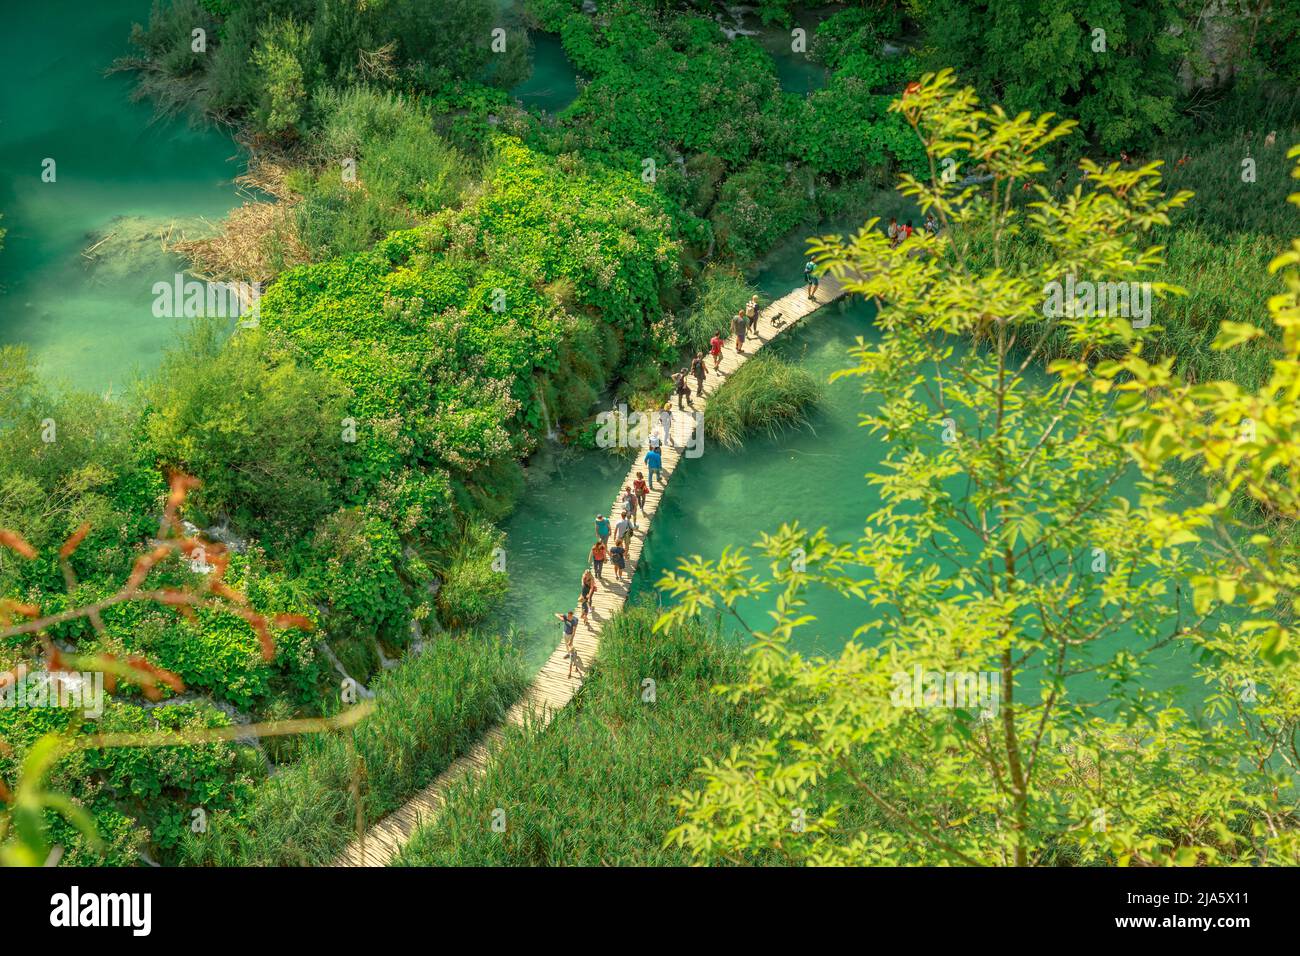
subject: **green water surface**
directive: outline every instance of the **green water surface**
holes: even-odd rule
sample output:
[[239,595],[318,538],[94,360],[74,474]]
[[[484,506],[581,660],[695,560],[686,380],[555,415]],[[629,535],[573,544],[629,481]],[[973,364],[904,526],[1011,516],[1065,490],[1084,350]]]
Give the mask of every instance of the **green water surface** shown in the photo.
[[[26,344],[45,378],[83,389],[120,391],[135,372],[153,369],[184,320],[153,316],[153,283],[170,280],[184,267],[180,257],[164,252],[160,235],[170,228],[193,235],[205,230],[203,219],[217,221],[239,202],[232,180],[244,170],[232,140],[219,131],[194,129],[181,120],[155,121],[149,104],[128,102],[133,80],[126,74],[102,75],[114,59],[126,53],[132,23],[148,19],[150,0],[47,0],[37,3],[7,5],[0,40],[0,224],[8,230],[0,260],[0,344]],[[42,182],[43,161],[54,159],[56,181]],[[109,236],[89,258],[82,253]]]

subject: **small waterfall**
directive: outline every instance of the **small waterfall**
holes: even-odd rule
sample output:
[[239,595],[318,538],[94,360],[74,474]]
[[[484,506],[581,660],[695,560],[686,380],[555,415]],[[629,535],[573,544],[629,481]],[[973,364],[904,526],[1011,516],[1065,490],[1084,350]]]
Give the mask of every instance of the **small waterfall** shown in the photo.
[[337,672],[346,680],[351,680],[355,685],[359,696],[364,699],[372,699],[375,694],[359,681],[349,675],[327,642],[322,641],[318,646],[330,661]]
[[732,41],[738,36],[757,36],[761,34],[760,30],[744,28],[744,22],[747,14],[753,12],[755,8],[741,5],[724,6],[725,13],[731,17],[731,25],[726,23],[722,14],[718,14],[714,17],[728,41]]
[[558,433],[554,428],[545,397],[545,388],[539,383],[536,389],[536,394],[542,414],[543,423],[546,439],[553,442],[558,440]]
[[386,657],[381,644],[377,637],[372,637],[372,644],[383,670],[387,670],[397,666],[399,660]]

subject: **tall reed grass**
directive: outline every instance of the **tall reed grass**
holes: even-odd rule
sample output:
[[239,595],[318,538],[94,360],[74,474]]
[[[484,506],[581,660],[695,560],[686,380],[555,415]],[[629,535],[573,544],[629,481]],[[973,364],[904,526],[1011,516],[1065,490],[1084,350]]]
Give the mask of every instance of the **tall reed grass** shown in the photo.
[[739,448],[747,435],[757,432],[772,434],[808,423],[807,410],[821,398],[821,386],[811,373],[769,352],[763,352],[751,358],[725,382],[710,399],[704,415],[705,435],[729,448]]
[[692,352],[707,352],[711,338],[718,331],[725,336],[730,334],[730,320],[745,304],[755,291],[736,270],[720,266],[712,266],[704,272],[697,283],[695,297],[688,309],[677,317],[677,334],[684,346]]
[[[723,757],[732,746],[757,735],[757,726],[748,710],[710,691],[717,684],[739,681],[746,670],[742,651],[720,639],[715,631],[699,623],[652,634],[655,609],[641,604],[618,615],[603,629],[600,655],[577,698],[545,728],[512,728],[485,775],[455,783],[437,820],[419,830],[395,863],[410,866],[684,865],[689,861],[679,848],[664,848],[664,837],[678,819],[670,800],[689,785],[694,772],[706,759]],[[497,807],[505,811],[505,833],[494,832],[490,824]],[[654,680],[654,701],[645,700],[645,680]]]
[[464,754],[519,696],[528,680],[520,659],[501,641],[468,634],[459,637],[443,636],[421,653],[412,653],[375,683],[376,711],[351,731],[305,737],[296,762],[263,782],[246,808],[237,814],[213,813],[206,833],[187,834],[179,851],[182,862],[193,865],[325,865],[354,838],[357,810],[352,788],[359,778],[363,819],[369,824],[393,810]]

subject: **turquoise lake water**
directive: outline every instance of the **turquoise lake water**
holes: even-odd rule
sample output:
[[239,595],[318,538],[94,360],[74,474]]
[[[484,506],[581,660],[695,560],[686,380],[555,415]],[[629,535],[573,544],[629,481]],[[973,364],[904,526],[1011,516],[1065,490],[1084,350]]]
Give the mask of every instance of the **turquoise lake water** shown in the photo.
[[[218,131],[194,129],[181,120],[154,122],[150,105],[130,103],[131,77],[102,75],[115,57],[125,53],[132,22],[147,19],[150,0],[52,0],[7,8],[0,38],[0,213],[8,233],[0,260],[0,344],[27,344],[46,379],[93,391],[120,390],[137,370],[152,370],[184,321],[153,316],[153,283],[170,280],[184,266],[179,257],[163,251],[161,235],[170,229],[196,235],[240,203],[232,179],[245,170],[232,139]],[[54,160],[55,182],[41,181],[46,159]],[[90,257],[82,254],[109,236]]]

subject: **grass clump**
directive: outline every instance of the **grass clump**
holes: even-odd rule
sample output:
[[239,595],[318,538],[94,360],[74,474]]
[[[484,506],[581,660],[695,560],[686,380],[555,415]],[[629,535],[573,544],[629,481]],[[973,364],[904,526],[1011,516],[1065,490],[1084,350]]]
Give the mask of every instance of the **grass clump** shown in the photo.
[[184,863],[227,866],[270,865],[321,865],[331,862],[355,835],[357,808],[353,792],[359,762],[362,811],[367,826],[395,809],[469,749],[489,727],[500,720],[528,682],[520,659],[501,642],[467,634],[459,638],[443,637],[421,653],[412,654],[376,681],[376,711],[355,728],[339,733],[305,736],[296,763],[262,783],[242,811],[211,814],[207,833],[186,833],[180,852]]
[[774,435],[788,428],[808,424],[807,409],[821,398],[821,386],[813,374],[773,354],[764,352],[751,358],[725,382],[709,400],[704,415],[706,435],[733,450],[741,445],[745,436],[760,430]]
[[[512,728],[485,775],[460,781],[452,787],[443,814],[418,831],[395,865],[420,866],[684,865],[690,861],[681,848],[664,846],[665,835],[678,820],[672,799],[688,786],[696,768],[709,758],[717,759],[756,733],[757,725],[746,708],[710,691],[715,685],[739,681],[745,672],[743,652],[697,622],[653,635],[654,607],[637,606],[615,617],[602,633],[601,653],[577,698],[545,728]],[[506,832],[493,832],[489,824],[496,807],[506,810]],[[654,701],[644,700],[646,679],[654,680]]]
[[466,525],[459,540],[451,549],[444,565],[440,569],[442,583],[437,595],[437,606],[440,623],[448,629],[462,629],[477,624],[489,616],[506,598],[507,576],[500,568],[499,558],[505,534],[484,520],[474,520]]

